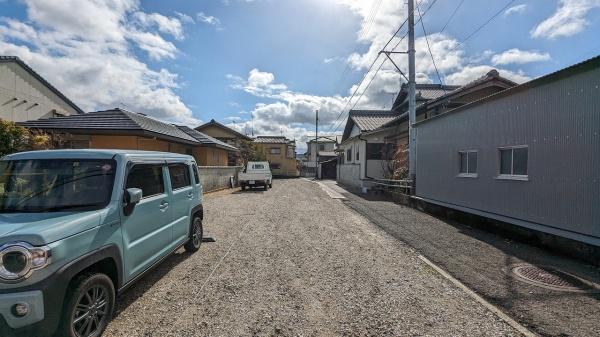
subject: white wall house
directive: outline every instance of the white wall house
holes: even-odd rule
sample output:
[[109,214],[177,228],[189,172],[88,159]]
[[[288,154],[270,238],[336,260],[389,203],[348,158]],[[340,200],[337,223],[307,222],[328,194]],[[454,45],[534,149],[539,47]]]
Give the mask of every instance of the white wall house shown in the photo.
[[83,111],[20,59],[16,57],[0,56],[0,119],[18,122],[84,113]]
[[383,161],[379,158],[375,159],[374,155],[380,153],[382,148],[386,142],[385,138],[393,134],[393,129],[378,129],[384,124],[391,121],[395,118],[395,114],[391,111],[382,111],[378,110],[368,111],[363,110],[361,111],[351,111],[339,149],[343,152],[343,157],[338,167],[337,180],[346,185],[362,188],[368,188],[373,184],[369,181],[373,178],[378,179],[385,178]]
[[314,168],[317,157],[317,153],[319,156],[319,161],[323,161],[323,158],[334,157],[336,156],[335,151],[338,145],[338,139],[342,138],[339,136],[323,136],[318,138],[318,142],[312,139],[307,142],[307,150],[304,164],[306,167],[310,167]]

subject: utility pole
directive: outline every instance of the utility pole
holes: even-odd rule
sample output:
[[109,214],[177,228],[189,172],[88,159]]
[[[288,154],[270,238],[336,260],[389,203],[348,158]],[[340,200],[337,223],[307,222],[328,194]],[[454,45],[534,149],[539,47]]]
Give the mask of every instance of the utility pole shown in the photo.
[[412,181],[412,186],[411,193],[415,193],[416,178],[416,174],[415,170],[416,166],[416,130],[414,127],[416,120],[416,99],[415,95],[416,93],[415,70],[415,48],[414,25],[414,0],[408,0],[408,54],[409,78],[408,82],[409,96],[408,94],[409,102],[409,177]]
[[319,110],[316,110],[315,129],[315,179],[318,179],[318,162],[319,158],[318,153],[318,124],[319,120],[318,116]]

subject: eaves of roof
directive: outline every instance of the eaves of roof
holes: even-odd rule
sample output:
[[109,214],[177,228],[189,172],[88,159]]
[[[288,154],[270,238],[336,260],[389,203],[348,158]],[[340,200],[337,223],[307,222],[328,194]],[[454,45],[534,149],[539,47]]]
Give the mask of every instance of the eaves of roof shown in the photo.
[[16,63],[24,69],[31,75],[39,81],[45,86],[49,89],[61,99],[75,110],[80,114],[82,114],[85,112],[63,94],[40,75],[23,61],[19,58],[15,56],[0,56],[0,63],[5,62],[5,63],[12,62]]
[[417,126],[440,118],[444,118],[455,113],[498,99],[515,94],[543,85],[550,83],[581,73],[599,68],[600,68],[600,55],[589,59],[538,78],[532,80],[485,97],[448,111],[444,113],[415,123]]
[[252,140],[252,138],[237,131],[220,123],[213,119],[210,119],[212,120],[208,122],[195,128],[194,129],[198,131],[202,131],[205,128],[211,126],[215,126],[225,130],[226,131],[231,133],[245,140]]

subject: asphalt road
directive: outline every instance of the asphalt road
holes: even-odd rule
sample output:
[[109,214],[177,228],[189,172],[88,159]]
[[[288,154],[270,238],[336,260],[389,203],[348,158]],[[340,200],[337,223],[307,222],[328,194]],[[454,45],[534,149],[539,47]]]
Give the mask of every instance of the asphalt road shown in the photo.
[[118,299],[117,314],[104,336],[401,336],[519,336],[518,332],[419,259],[416,251],[346,206],[342,200],[332,198],[316,184],[300,179],[274,181],[273,190],[214,194],[207,197],[205,203],[206,216],[204,224],[206,235],[214,238],[217,242],[204,244],[194,256],[179,252],[167,260]]
[[335,182],[324,182],[334,188],[345,197],[344,203],[394,237],[415,249],[490,302],[495,304],[514,319],[536,333],[545,336],[600,336],[600,294],[567,292],[544,288],[523,282],[510,273],[511,267],[524,263],[540,266],[556,268],[600,285],[600,269],[571,258],[558,255],[546,250],[491,233],[457,223],[442,220],[413,209],[390,202],[376,196],[366,196],[358,193],[354,194],[339,188]]

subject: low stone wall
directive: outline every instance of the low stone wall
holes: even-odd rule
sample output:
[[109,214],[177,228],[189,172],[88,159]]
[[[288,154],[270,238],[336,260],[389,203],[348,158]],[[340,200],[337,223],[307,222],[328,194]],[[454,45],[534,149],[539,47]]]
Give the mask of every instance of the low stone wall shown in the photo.
[[199,166],[200,179],[203,186],[203,191],[208,192],[231,187],[231,182],[230,180],[233,176],[233,187],[238,186],[238,173],[241,171],[242,167],[234,166]]

